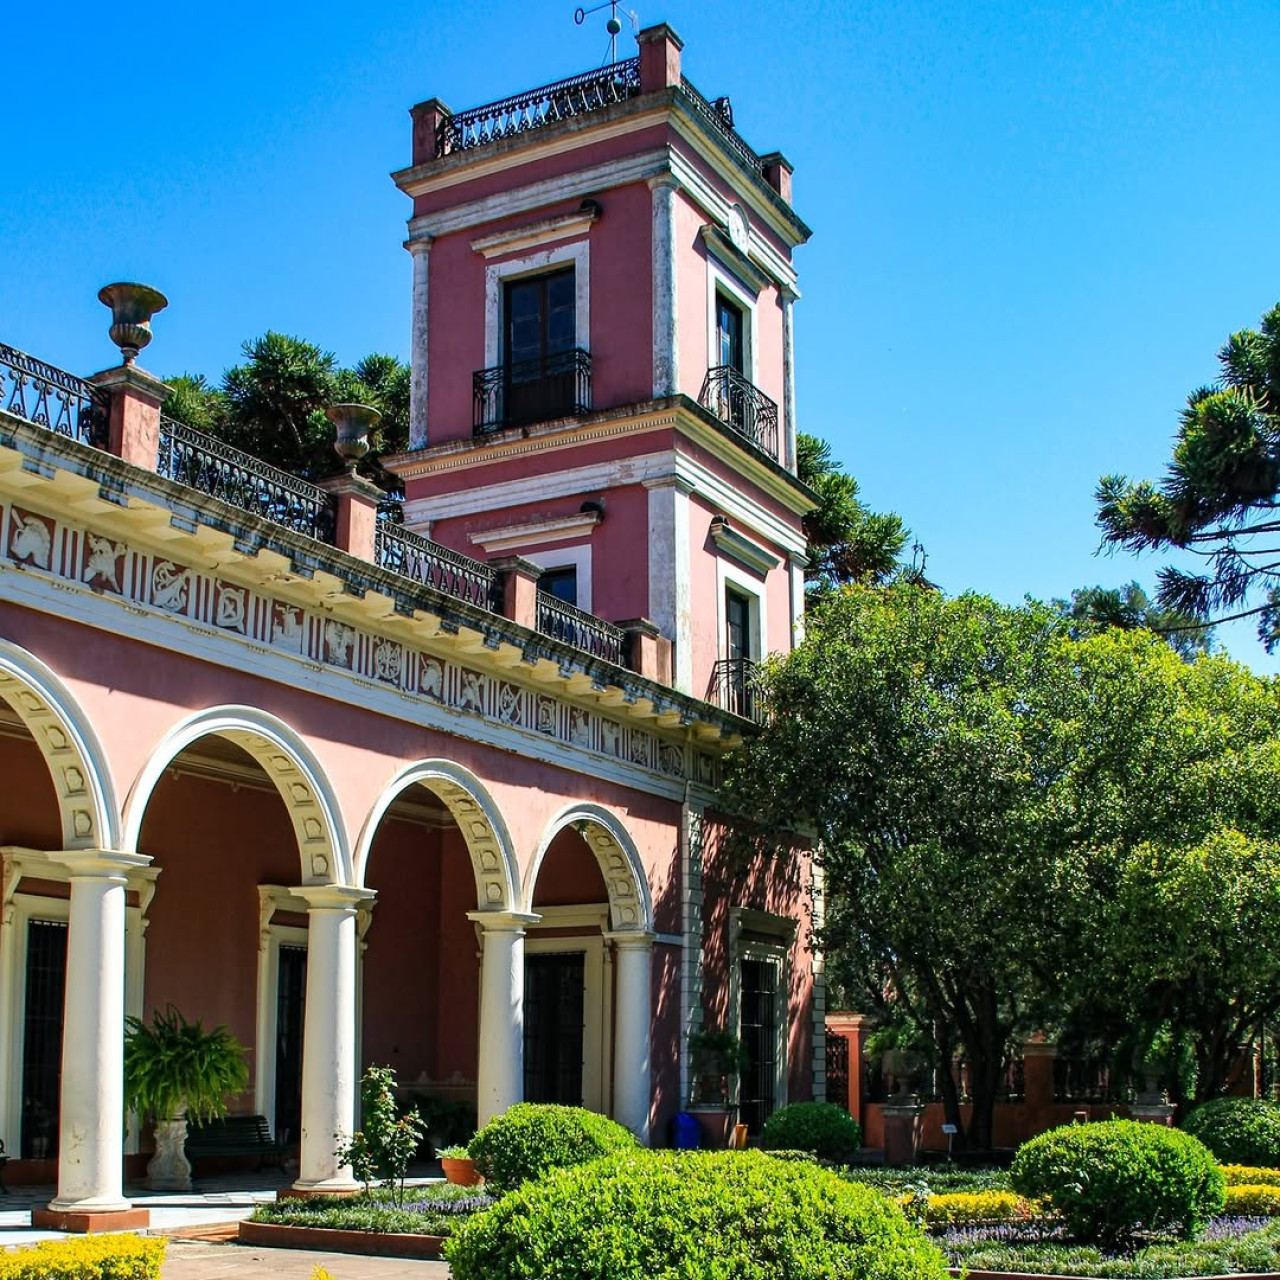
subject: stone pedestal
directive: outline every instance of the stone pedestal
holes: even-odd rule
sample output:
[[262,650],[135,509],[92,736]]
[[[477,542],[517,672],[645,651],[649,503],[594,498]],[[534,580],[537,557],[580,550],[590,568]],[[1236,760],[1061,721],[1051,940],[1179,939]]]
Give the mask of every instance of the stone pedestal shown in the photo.
[[884,1133],[885,1164],[890,1165],[905,1166],[917,1163],[922,1143],[924,1105],[916,1101],[902,1103],[887,1103],[882,1110]]
[[187,1133],[187,1123],[184,1117],[156,1122],[155,1128],[155,1153],[147,1166],[147,1183],[152,1190],[169,1190],[187,1191],[191,1189],[191,1167],[184,1150]]

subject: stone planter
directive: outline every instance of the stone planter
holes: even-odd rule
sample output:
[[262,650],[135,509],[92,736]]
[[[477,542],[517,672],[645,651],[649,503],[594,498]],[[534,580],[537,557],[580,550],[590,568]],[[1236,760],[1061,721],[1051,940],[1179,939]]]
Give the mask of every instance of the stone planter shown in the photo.
[[241,1243],[263,1246],[384,1256],[433,1259],[439,1257],[445,1241],[443,1237],[424,1235],[307,1227],[243,1221],[238,1225],[238,1237]]
[[155,1127],[155,1153],[147,1167],[147,1185],[154,1190],[166,1190],[187,1191],[191,1189],[191,1178],[192,1166],[186,1157],[184,1148],[187,1134],[187,1121],[185,1115],[167,1120],[157,1121]]

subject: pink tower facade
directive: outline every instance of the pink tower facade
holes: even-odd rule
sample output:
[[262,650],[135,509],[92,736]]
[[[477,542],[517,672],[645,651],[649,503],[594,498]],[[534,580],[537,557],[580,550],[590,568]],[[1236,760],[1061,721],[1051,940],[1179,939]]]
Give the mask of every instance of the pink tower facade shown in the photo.
[[413,203],[413,449],[390,463],[405,481],[404,521],[387,517],[378,491],[352,473],[316,485],[278,471],[164,415],[165,385],[135,364],[161,295],[129,284],[105,289],[126,363],[84,379],[0,344],[0,1127],[11,1180],[58,1182],[45,1222],[80,1230],[138,1222],[125,1185],[146,1166],[154,1134],[131,1117],[121,1147],[123,1019],[166,1007],[231,1029],[247,1048],[252,1084],[231,1111],[261,1118],[309,1191],[351,1186],[333,1137],[353,1127],[363,1067],[389,1063],[441,1142],[523,1099],[581,1104],[619,1119],[647,1143],[666,1143],[675,1113],[698,1102],[694,1039],[701,1030],[739,1035],[749,1063],[719,1110],[757,1128],[774,1107],[824,1091],[819,881],[803,851],[741,867],[722,853],[716,787],[723,755],[754,730],[753,663],[798,635],[807,493],[794,479],[791,251],[808,233],[790,209],[790,171],[780,156],[757,157],[733,130],[727,103],[708,104],[680,75],[680,40],[662,26],[641,33],[639,58],[457,116],[433,101],[414,109],[414,165],[395,176]]

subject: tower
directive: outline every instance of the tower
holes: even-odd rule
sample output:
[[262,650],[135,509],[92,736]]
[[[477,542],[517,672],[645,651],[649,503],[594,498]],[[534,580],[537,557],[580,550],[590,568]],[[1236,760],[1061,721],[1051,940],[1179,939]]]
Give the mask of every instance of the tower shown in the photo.
[[805,543],[800,520],[813,502],[796,478],[792,311],[797,295],[792,253],[810,233],[791,207],[791,168],[780,152],[759,156],[735,131],[729,100],[704,98],[681,73],[682,42],[668,25],[641,30],[637,57],[458,114],[434,98],[413,108],[413,164],[393,177],[414,203],[407,246],[413,257],[411,451],[390,462],[405,482],[405,525],[479,560],[510,557],[537,586],[538,629],[581,636],[620,623],[657,637],[659,675],[681,690],[750,715],[752,664],[769,652],[791,650],[801,621]]

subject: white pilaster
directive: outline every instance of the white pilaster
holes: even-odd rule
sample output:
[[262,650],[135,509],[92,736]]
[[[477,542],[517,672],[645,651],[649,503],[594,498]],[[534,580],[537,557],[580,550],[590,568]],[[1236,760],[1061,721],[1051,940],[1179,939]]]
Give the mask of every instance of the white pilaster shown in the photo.
[[671,475],[644,482],[648,491],[649,595],[649,617],[673,643],[674,685],[681,692],[693,693],[692,682],[691,555],[689,525],[689,485]]
[[523,1006],[525,925],[535,923],[541,917],[516,913],[476,912],[468,913],[468,918],[480,925],[483,937],[479,1047],[477,1077],[477,1111],[480,1126],[523,1098]]
[[409,449],[414,450],[425,448],[428,443],[428,345],[429,255],[433,238],[427,236],[409,240],[406,245],[413,257],[410,400],[410,428]]
[[340,1165],[335,1154],[337,1135],[349,1135],[354,1129],[358,1076],[356,1057],[356,970],[357,914],[360,906],[377,896],[370,890],[331,885],[310,885],[293,891],[308,904],[308,950],[303,1052],[301,1145],[299,1175],[294,1187],[303,1190],[319,1188],[347,1189],[356,1186],[349,1165]]
[[675,220],[678,180],[669,173],[648,180],[652,195],[653,233],[653,396],[660,397],[675,395],[679,389],[678,337],[677,332],[677,265]]
[[790,553],[787,558],[787,569],[789,576],[790,592],[792,648],[798,647],[803,641],[805,636],[805,583],[804,570],[808,563],[808,557],[798,553]]
[[616,949],[615,975],[616,987],[613,1080],[614,1119],[635,1134],[643,1146],[649,1143],[649,1121],[652,1102],[651,1070],[652,976],[653,937],[648,932],[608,934]]
[[122,1193],[124,1096],[123,1081],[123,1048],[125,1005],[125,894],[128,871],[150,864],[148,856],[99,850],[53,852],[50,857],[69,868],[71,889],[69,916],[61,1085],[58,1193],[50,1208],[62,1212],[112,1212],[131,1208]]
[[682,810],[681,850],[682,910],[682,934],[683,938],[681,995],[680,1094],[682,1107],[689,1100],[692,1083],[689,1073],[688,1037],[702,1029],[703,862],[703,808],[687,801]]
[[782,303],[784,368],[783,373],[784,465],[794,473],[797,465],[794,357],[794,331],[793,306],[799,295],[794,289],[784,286],[780,292]]

